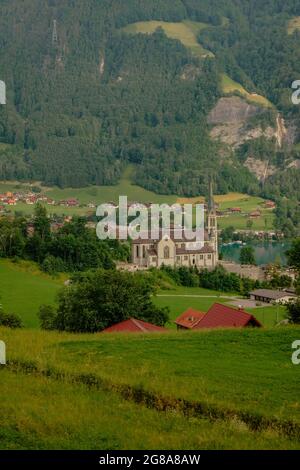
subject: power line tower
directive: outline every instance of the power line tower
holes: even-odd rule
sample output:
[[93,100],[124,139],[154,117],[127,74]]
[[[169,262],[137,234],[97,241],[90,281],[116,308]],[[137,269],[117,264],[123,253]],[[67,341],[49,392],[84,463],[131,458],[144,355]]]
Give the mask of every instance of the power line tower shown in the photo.
[[53,20],[53,26],[52,41],[53,45],[57,45],[58,41],[57,24],[57,20]]

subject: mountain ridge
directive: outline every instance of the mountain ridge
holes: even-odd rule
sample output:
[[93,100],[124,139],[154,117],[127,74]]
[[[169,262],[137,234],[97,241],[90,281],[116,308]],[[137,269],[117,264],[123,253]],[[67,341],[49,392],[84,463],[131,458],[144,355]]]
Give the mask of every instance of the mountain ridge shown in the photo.
[[[85,7],[66,0],[27,0],[22,4],[2,0],[0,18],[0,77],[6,80],[8,91],[8,106],[0,108],[0,142],[11,145],[0,150],[0,179],[39,180],[59,187],[115,184],[128,164],[136,165],[135,182],[158,193],[195,196],[206,193],[209,172],[215,175],[217,192],[236,191],[252,193],[260,193],[259,180],[243,165],[251,153],[260,159],[265,157],[278,171],[299,159],[300,155],[293,145],[279,147],[262,133],[237,149],[230,149],[230,159],[223,159],[224,149],[218,140],[211,139],[208,117],[220,99],[227,96],[221,77],[228,76],[238,88],[230,93],[243,99],[261,94],[271,101],[289,127],[289,122],[299,123],[299,110],[291,106],[287,99],[288,88],[298,72],[297,32],[287,35],[288,20],[300,13],[298,2],[265,2],[263,8],[255,12],[256,0],[222,1],[159,1],[129,0],[126,4],[118,0],[86,0]],[[195,40],[215,58],[198,58],[178,40],[168,37],[161,28],[148,35],[123,33],[122,29],[139,22],[155,21],[176,24],[186,21],[208,24],[206,28],[195,28]],[[278,52],[273,50],[264,35],[271,30],[276,41],[286,37],[294,57],[290,65],[290,56],[277,65],[279,78],[286,66],[287,75],[279,89],[277,76],[270,83],[260,57],[270,54],[270,64],[274,64]],[[269,125],[274,118],[270,109],[258,124],[250,122],[248,126],[275,129],[273,137],[276,141],[276,128]],[[57,20],[57,42],[52,38],[53,20]],[[247,90],[248,95],[241,96],[239,90]],[[300,136],[295,132],[295,145]],[[242,52],[247,49],[248,57]]]

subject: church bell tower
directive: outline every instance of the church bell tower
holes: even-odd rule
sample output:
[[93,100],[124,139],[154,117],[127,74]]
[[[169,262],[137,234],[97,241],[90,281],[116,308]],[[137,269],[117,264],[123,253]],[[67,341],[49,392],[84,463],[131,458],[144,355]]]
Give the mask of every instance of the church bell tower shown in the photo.
[[213,184],[212,179],[210,179],[209,184],[208,209],[207,207],[207,227],[209,239],[211,246],[214,248],[215,252],[215,257],[216,263],[218,260],[218,237],[217,220],[217,216],[214,198],[213,191]]

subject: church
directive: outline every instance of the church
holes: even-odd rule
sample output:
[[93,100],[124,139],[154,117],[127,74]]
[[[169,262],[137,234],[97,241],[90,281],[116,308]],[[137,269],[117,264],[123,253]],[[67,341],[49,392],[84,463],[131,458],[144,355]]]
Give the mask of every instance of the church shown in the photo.
[[159,240],[151,240],[151,238],[138,239],[132,242],[132,262],[137,269],[161,268],[161,266],[180,267],[196,267],[199,269],[214,269],[218,263],[218,240],[217,217],[212,188],[212,184],[210,184],[209,195],[206,218],[205,222],[204,239],[200,246],[186,239],[184,236],[180,239],[174,237],[174,230],[170,229],[170,234],[162,236]]

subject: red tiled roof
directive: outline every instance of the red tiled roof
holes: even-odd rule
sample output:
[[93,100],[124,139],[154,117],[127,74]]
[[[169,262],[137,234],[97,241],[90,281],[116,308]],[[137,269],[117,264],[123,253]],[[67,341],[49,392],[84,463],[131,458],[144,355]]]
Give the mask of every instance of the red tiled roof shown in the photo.
[[253,326],[261,327],[262,325],[257,321],[255,317],[248,313],[243,310],[237,310],[231,307],[216,303],[210,309],[200,322],[195,326],[195,329],[210,328],[239,328],[248,326],[252,325]]
[[137,332],[141,333],[158,332],[167,332],[166,328],[161,327],[136,319],[132,318],[119,323],[114,325],[104,330],[103,333],[114,333],[118,332],[133,333]]
[[175,324],[181,327],[188,329],[192,329],[202,320],[205,315],[205,313],[190,308],[179,317],[176,319]]

